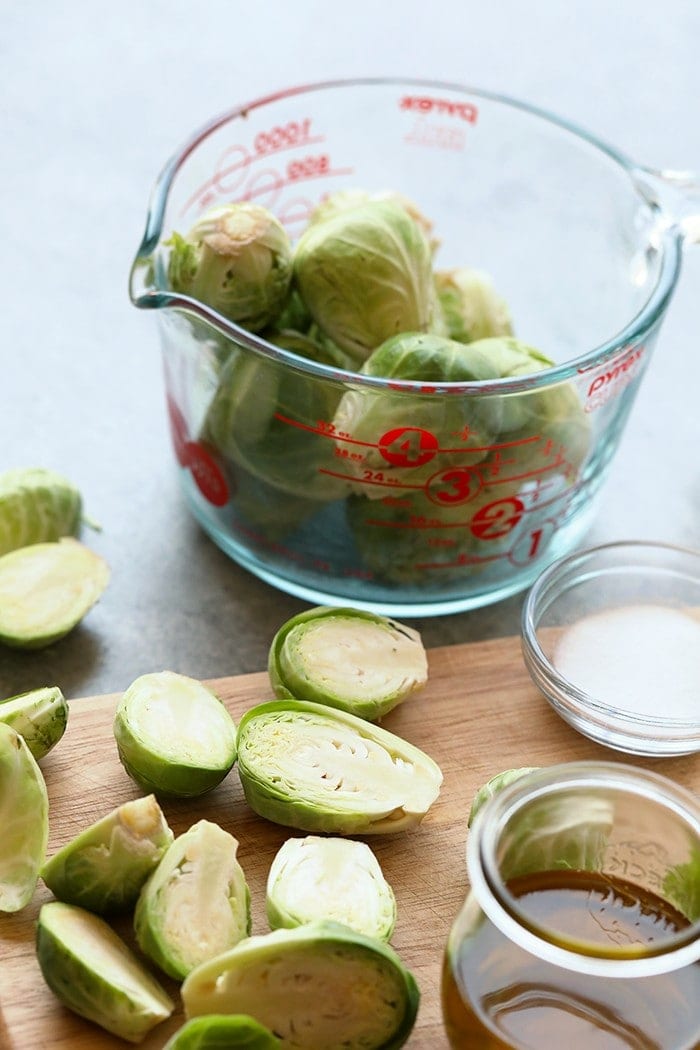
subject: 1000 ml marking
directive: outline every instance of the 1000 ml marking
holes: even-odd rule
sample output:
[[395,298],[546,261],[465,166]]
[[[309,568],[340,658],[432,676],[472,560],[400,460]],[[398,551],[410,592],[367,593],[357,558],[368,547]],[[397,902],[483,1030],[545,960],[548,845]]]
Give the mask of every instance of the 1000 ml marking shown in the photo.
[[[329,150],[316,148],[325,145],[325,135],[315,132],[311,118],[304,118],[297,121],[293,120],[256,133],[250,145],[236,143],[224,149],[215,165],[212,175],[199,185],[185,203],[179,215],[184,218],[192,209],[198,214],[222,200],[254,201],[275,212],[282,223],[288,226],[307,222],[318,200],[304,197],[284,198],[284,190],[310,180],[350,175],[355,171],[353,167],[335,167]],[[302,154],[280,163],[275,162],[274,157],[291,151]]]

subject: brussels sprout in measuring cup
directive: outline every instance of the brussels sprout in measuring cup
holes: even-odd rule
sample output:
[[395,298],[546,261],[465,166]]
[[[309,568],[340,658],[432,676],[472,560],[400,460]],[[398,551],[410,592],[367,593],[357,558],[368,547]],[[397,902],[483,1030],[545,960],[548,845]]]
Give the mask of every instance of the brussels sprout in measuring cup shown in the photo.
[[113,730],[120,760],[126,771],[144,790],[167,796],[190,797],[200,795],[216,787],[230,771],[236,761],[236,726],[225,706],[214,693],[197,680],[168,671],[143,674],[131,684],[118,703],[113,724]]
[[428,674],[427,657],[419,633],[414,629],[383,616],[366,611],[348,608],[315,607],[290,619],[276,633],[269,650],[268,671],[275,695],[280,699],[306,700],[329,705],[370,720],[380,718],[426,682]]
[[40,543],[18,549],[0,557],[0,643],[16,648],[43,648],[67,635],[83,618],[101,596],[109,582],[110,571],[104,560],[75,539],[65,538],[55,542]]
[[29,748],[21,736],[9,726],[0,722],[0,911],[17,912],[27,905],[32,898],[37,884],[40,869],[45,857],[48,839],[48,796],[43,775]]
[[185,238],[174,232],[169,242],[168,279],[173,289],[205,303],[229,319],[252,331],[258,331],[273,321],[282,308],[288,293],[291,279],[291,245],[284,226],[266,209],[250,202],[235,202],[210,209],[194,225]]
[[496,291],[490,275],[485,272],[465,267],[460,267],[451,270],[435,271],[434,278],[442,320],[449,338],[466,343],[489,337],[511,336],[513,332],[510,310],[505,300]]
[[65,536],[77,536],[80,527],[82,507],[82,497],[77,487],[68,479],[54,471],[43,468],[14,468],[0,474],[0,556],[14,550],[38,543],[55,541]]
[[441,769],[428,755],[394,734],[346,712],[309,702],[291,700],[263,703],[246,711],[238,727],[238,769],[247,802],[257,814],[280,824],[306,831],[356,835],[398,833],[419,825],[438,795],[442,781]]
[[323,1050],[341,1046],[347,1050],[387,1050],[403,1046],[414,1027],[420,995],[416,980],[391,947],[334,922],[320,922],[248,938],[229,951],[196,968],[182,984],[182,997],[187,1018],[212,1013],[248,1013],[282,1038],[282,1044],[305,1050]]
[[266,914],[271,928],[292,928],[314,921],[329,920],[339,922],[359,932],[382,941],[390,941],[396,921],[396,901],[392,888],[386,880],[375,855],[366,843],[339,837],[306,836],[287,840],[278,851],[270,868],[266,890]]
[[303,299],[320,328],[342,349],[348,352],[357,364],[362,362],[385,340],[398,333],[427,331],[432,324],[436,308],[436,297],[433,283],[431,249],[425,234],[400,203],[387,200],[370,200],[355,207],[340,210],[325,220],[309,225],[297,242],[294,253],[294,279]]
[[171,844],[139,894],[134,915],[134,926],[139,946],[167,975],[181,980],[199,964],[232,947],[249,934],[251,929],[250,896],[244,873],[237,859],[238,841],[212,821],[200,820]]
[[23,737],[35,760],[39,761],[46,756],[64,735],[67,724],[69,711],[68,704],[60,688],[54,686],[35,689],[0,701],[0,722],[10,726]]
[[167,993],[105,920],[81,908],[57,900],[42,905],[37,925],[36,946],[37,959],[45,982],[58,999],[69,1009],[126,1041],[139,1043],[152,1028],[172,1015],[175,1006]]
[[124,803],[84,830],[60,849],[43,864],[40,874],[45,884],[59,900],[83,907],[100,915],[125,910],[134,904],[142,887],[175,837],[154,795]]
[[194,1018],[184,1023],[165,1045],[163,1050],[274,1050],[282,1046],[282,1041],[267,1028],[246,1014],[210,1014]]

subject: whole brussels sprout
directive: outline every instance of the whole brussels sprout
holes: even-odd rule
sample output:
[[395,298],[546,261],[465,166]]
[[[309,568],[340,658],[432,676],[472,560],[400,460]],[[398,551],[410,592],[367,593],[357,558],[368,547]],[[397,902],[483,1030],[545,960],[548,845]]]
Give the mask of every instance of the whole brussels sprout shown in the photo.
[[37,543],[55,541],[65,536],[77,536],[80,528],[82,507],[82,498],[80,492],[72,482],[56,472],[42,468],[16,468],[0,473],[0,556],[11,551]]
[[292,252],[290,240],[282,224],[264,207],[245,201],[218,206],[207,211],[193,226],[186,237],[175,232],[169,240],[168,281],[173,290],[197,299],[248,330],[255,332],[270,324],[283,308],[289,291],[292,272]]
[[408,331],[427,331],[430,327],[436,304],[429,243],[420,227],[397,201],[370,200],[355,207],[342,209],[325,220],[310,224],[299,239],[294,254],[294,279],[303,299],[315,320],[327,335],[357,363],[364,361],[374,349],[391,336]]
[[373,192],[356,188],[351,188],[338,191],[327,196],[314,208],[309,220],[310,224],[325,221],[339,213],[366,203],[370,201],[387,201],[399,204],[424,232],[434,251],[438,246],[438,242],[432,238],[433,222],[423,214],[416,203],[408,197],[394,190],[385,190]]
[[446,333],[450,338],[465,343],[489,337],[513,335],[512,322],[508,306],[504,299],[497,294],[489,275],[481,271],[463,267],[447,271],[436,271],[434,276],[439,305]]

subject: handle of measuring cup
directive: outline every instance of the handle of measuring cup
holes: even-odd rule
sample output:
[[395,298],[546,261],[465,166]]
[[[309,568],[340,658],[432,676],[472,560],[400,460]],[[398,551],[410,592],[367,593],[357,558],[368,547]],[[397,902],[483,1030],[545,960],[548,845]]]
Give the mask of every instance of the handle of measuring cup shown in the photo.
[[684,244],[700,244],[700,173],[678,170],[637,167],[634,171],[635,180],[642,194],[663,213],[669,226],[676,228]]

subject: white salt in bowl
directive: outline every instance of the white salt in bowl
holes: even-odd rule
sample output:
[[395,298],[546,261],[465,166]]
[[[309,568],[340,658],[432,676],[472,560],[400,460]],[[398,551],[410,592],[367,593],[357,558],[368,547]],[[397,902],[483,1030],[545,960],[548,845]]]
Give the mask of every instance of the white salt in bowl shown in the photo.
[[577,552],[555,562],[542,573],[527,595],[522,613],[522,644],[524,659],[533,681],[556,710],[569,724],[591,739],[616,750],[643,756],[680,755],[700,751],[700,552],[661,543],[630,541],[604,545]]

